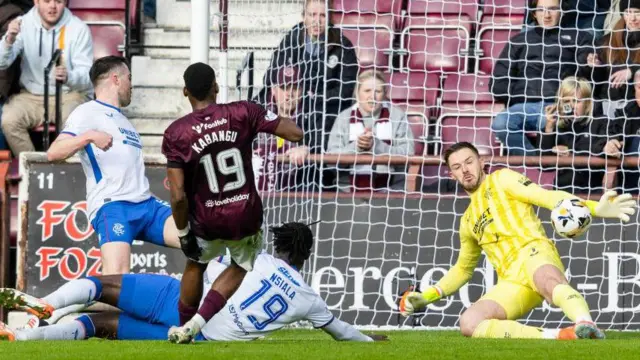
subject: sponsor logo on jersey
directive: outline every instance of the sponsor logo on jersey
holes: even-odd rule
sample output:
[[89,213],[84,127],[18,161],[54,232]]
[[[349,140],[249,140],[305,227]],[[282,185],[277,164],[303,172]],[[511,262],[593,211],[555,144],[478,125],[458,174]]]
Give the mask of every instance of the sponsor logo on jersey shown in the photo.
[[[212,123],[208,123],[200,124],[192,126],[192,129],[199,134],[201,134],[203,130],[209,130],[214,128],[228,123],[228,121],[225,117],[221,119],[216,120]],[[206,116],[205,121],[207,121],[211,118]]]

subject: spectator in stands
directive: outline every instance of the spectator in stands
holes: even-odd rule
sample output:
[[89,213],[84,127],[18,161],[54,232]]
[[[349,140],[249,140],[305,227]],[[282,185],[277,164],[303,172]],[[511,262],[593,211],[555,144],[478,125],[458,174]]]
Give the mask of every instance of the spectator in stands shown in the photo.
[[[573,77],[564,78],[559,88],[556,102],[546,107],[546,124],[541,138],[540,145],[544,155],[573,156],[596,156],[601,154],[607,141],[607,120],[603,118],[593,119],[592,87],[588,79]],[[558,171],[556,179],[556,186],[563,190],[571,192],[586,192],[601,187],[605,169],[593,169],[575,170],[571,168],[563,168]]]
[[490,87],[495,100],[506,105],[507,109],[496,116],[492,123],[492,128],[498,137],[506,147],[510,155],[532,155],[537,153],[536,149],[525,135],[525,131],[542,131],[546,123],[544,107],[553,103],[561,80],[568,76],[576,75],[579,64],[586,64],[586,59],[591,47],[593,39],[589,33],[573,29],[563,29],[558,26],[560,18],[560,0],[534,0],[532,4],[537,24],[534,28],[526,32],[518,34],[512,38],[504,49],[495,65]]
[[[330,133],[327,153],[346,154],[403,155],[409,156],[414,154],[414,139],[405,112],[388,102],[388,90],[384,76],[381,72],[373,70],[366,70],[359,75],[355,92],[356,104],[340,113]],[[341,171],[338,177],[339,185],[353,185],[358,189],[379,189],[388,188],[403,189],[405,166],[389,166],[380,164],[378,165],[355,165],[346,175]]]
[[[86,93],[91,90],[89,71],[93,61],[93,51],[91,34],[87,25],[72,14],[65,6],[65,1],[53,0],[35,0],[35,6],[25,15],[12,21],[7,32],[0,42],[0,69],[6,69],[21,55],[20,93],[12,96],[4,106],[1,123],[2,128],[11,149],[16,157],[20,152],[36,150],[27,131],[43,124],[44,110],[44,81],[43,70],[51,60],[54,49],[62,50],[62,63],[52,71],[49,93],[55,94],[55,80],[63,82],[62,107],[62,122],[66,119],[73,109],[87,100]],[[51,115],[55,113],[55,102],[52,94],[49,102]]]
[[562,0],[563,14],[561,24],[562,28],[571,28],[589,31],[593,34],[595,38],[600,38],[603,34],[604,25],[607,14],[611,6],[611,0]]
[[640,70],[640,0],[620,0],[620,11],[623,15],[615,25],[611,32],[602,38],[596,52],[589,55],[587,61],[587,66],[583,67],[583,73],[595,82],[595,98],[603,101],[603,112],[611,119],[616,110],[625,106],[627,101],[635,97],[632,81],[633,74]]
[[[19,91],[18,80],[20,72],[20,64],[16,63],[8,68],[0,70],[0,118],[2,107],[7,100],[9,96]],[[24,14],[24,12],[20,6],[11,2],[0,1],[0,38],[5,35],[12,20]],[[0,150],[7,150],[8,148],[4,134],[0,130]]]
[[[257,139],[257,155],[261,157],[262,169],[259,183],[262,190],[275,190],[291,185],[304,183],[304,169],[290,168],[288,164],[275,168],[275,158],[277,154],[288,154],[291,163],[302,166],[308,151],[308,147],[304,145],[292,148],[292,144],[274,135],[262,134]],[[278,116],[291,119],[300,124],[305,120],[300,111],[301,89],[299,85],[299,72],[296,66],[284,66],[279,69],[268,93],[268,102],[264,106]]]
[[[265,75],[264,87],[259,95],[259,102],[264,103],[269,89],[279,68],[294,65],[300,69],[303,100],[302,112],[305,116],[304,123],[300,124],[305,133],[304,143],[311,153],[321,153],[326,144],[326,137],[331,129],[337,115],[352,104],[352,96],[358,69],[357,57],[353,45],[337,28],[333,28],[327,17],[325,0],[305,0],[303,21],[287,33],[272,56],[270,66]],[[326,25],[330,28],[325,32]]]
[[[616,158],[620,158],[624,155],[633,156],[640,156],[640,72],[634,73],[634,84],[635,88],[633,100],[628,102],[626,106],[615,111],[615,120],[609,121],[608,132],[609,137],[604,149],[604,153],[608,156]],[[640,167],[636,166],[635,168],[629,169],[624,169],[621,181],[625,191],[638,192],[638,180],[639,176],[638,171]]]

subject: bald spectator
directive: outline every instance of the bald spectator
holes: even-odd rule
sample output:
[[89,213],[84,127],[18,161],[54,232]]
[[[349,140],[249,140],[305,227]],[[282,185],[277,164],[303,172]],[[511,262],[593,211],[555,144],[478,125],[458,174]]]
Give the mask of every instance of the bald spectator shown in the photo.
[[[49,92],[54,95],[56,79],[62,82],[62,118],[64,122],[72,110],[86,100],[86,93],[91,90],[89,72],[93,59],[93,51],[91,34],[87,25],[68,11],[65,0],[35,0],[35,5],[27,14],[12,21],[7,32],[0,42],[0,69],[7,69],[21,54],[21,63],[20,92],[11,97],[3,109],[1,125],[7,141],[15,156],[22,152],[35,150],[28,131],[43,124],[44,112],[44,69],[50,61],[56,48],[62,50],[62,64],[51,71]],[[54,113],[54,99],[52,94],[50,101],[50,113]]]

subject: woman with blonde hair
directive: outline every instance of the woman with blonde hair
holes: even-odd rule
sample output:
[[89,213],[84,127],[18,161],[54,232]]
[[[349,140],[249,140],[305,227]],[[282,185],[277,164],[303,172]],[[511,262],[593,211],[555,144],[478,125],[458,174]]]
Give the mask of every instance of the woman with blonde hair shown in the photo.
[[[571,76],[566,78],[562,81],[557,94],[557,98],[555,103],[545,108],[546,118],[546,124],[540,141],[540,145],[543,155],[573,156],[596,156],[602,153],[607,141],[607,118],[594,119],[593,114],[592,87],[588,80]],[[587,169],[579,170],[561,168],[556,177],[556,186],[570,192],[589,192],[591,188],[601,188],[604,172],[597,169],[591,170]]]
[[[354,96],[356,100],[355,104],[339,114],[330,132],[327,153],[356,154],[395,155],[414,155],[414,141],[405,112],[401,109],[390,104],[388,100],[388,88],[384,77],[381,72],[373,70],[365,70],[358,75]],[[404,167],[397,169],[387,165],[367,165],[353,165],[350,177],[339,176],[339,184],[350,183],[356,190],[381,189],[389,187],[393,184],[401,184],[403,179]]]

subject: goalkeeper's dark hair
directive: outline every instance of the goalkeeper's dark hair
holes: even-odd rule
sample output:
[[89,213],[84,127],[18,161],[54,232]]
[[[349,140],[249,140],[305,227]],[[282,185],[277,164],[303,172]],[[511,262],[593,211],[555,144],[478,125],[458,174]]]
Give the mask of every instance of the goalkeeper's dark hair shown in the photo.
[[295,265],[301,265],[310,257],[314,239],[309,225],[298,222],[290,222],[277,227],[271,227],[270,230],[273,234],[273,242],[276,253],[282,256],[287,256],[290,264]]
[[468,149],[472,151],[475,155],[479,157],[479,152],[477,148],[472,144],[468,142],[458,142],[447,149],[444,154],[444,160],[447,165],[449,165],[449,157],[454,153],[460,150],[464,149]]

